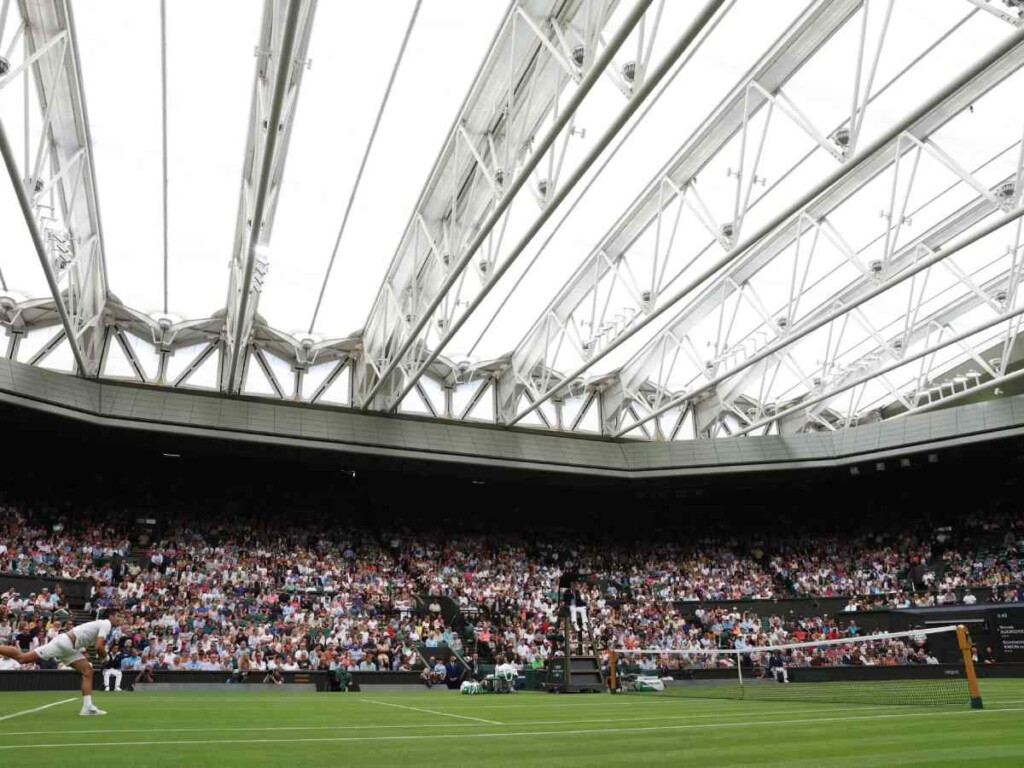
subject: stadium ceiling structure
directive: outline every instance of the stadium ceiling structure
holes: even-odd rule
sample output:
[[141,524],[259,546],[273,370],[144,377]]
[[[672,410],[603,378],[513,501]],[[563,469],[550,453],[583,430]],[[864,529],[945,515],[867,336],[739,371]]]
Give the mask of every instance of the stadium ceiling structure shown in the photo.
[[0,0],[0,147],[8,177],[0,185],[0,355],[84,377],[645,440],[671,440],[828,430],[928,410],[1015,379],[1022,360],[1024,249],[1024,0],[937,0],[927,5],[893,0],[711,0],[702,4],[644,0],[425,0],[360,4],[291,0],[173,0]]

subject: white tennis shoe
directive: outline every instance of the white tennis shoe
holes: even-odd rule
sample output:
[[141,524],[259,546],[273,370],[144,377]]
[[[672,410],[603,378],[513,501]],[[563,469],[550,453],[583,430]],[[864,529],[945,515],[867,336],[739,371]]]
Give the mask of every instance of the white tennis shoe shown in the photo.
[[80,716],[93,716],[106,715],[107,712],[98,708],[94,706],[88,706],[90,707],[85,707],[79,712]]

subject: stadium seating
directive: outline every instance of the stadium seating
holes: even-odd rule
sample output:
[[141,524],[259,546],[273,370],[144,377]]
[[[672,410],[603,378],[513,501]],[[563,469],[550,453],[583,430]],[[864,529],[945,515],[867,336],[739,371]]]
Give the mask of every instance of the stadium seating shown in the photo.
[[[975,600],[974,589],[992,601],[1022,601],[1024,521],[1011,515],[968,519],[957,541],[933,541],[900,529],[842,540],[822,536],[779,545],[766,538],[746,547],[729,540],[704,539],[687,545],[646,544],[642,541],[575,543],[567,550],[557,540],[468,533],[456,536],[401,530],[349,529],[242,518],[205,523],[168,516],[159,542],[139,546],[131,520],[109,516],[101,525],[85,517],[53,525],[43,511],[8,504],[0,520],[0,573],[56,579],[85,579],[92,583],[91,609],[114,603],[126,605],[133,620],[120,631],[125,650],[138,649],[133,665],[156,669],[229,670],[245,654],[252,669],[390,671],[418,669],[428,657],[491,660],[498,652],[526,667],[540,666],[552,651],[548,636],[557,618],[558,578],[565,568],[599,575],[584,590],[596,636],[607,645],[650,648],[727,647],[837,637],[851,631],[847,617],[774,615],[754,607],[760,599],[845,597],[845,615],[880,608],[923,606]],[[56,588],[45,595],[3,594],[0,610],[0,643],[12,637],[29,646],[45,641],[72,620],[72,608]],[[926,663],[924,649],[887,647],[878,662]],[[755,601],[742,610],[730,605],[740,600]],[[840,663],[840,654],[814,663]]]

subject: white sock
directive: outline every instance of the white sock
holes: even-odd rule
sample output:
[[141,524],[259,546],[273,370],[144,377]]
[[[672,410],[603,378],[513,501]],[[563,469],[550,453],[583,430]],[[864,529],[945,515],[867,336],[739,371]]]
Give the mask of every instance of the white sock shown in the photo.
[[83,708],[89,708],[93,706],[92,701],[92,695],[83,695]]

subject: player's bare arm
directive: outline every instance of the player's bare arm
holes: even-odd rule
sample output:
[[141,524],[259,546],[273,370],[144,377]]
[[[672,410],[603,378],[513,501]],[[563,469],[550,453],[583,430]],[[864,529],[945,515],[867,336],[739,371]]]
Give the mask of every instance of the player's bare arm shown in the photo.
[[80,715],[102,715],[107,713],[95,707],[92,701],[93,675],[95,671],[83,652],[85,648],[93,647],[100,659],[106,658],[107,649],[107,637],[118,622],[116,609],[107,609],[105,617],[79,625],[68,631],[60,634],[49,642],[32,651],[23,651],[16,646],[0,646],[0,656],[13,659],[21,664],[31,664],[47,661],[65,665],[80,673],[83,704]]

